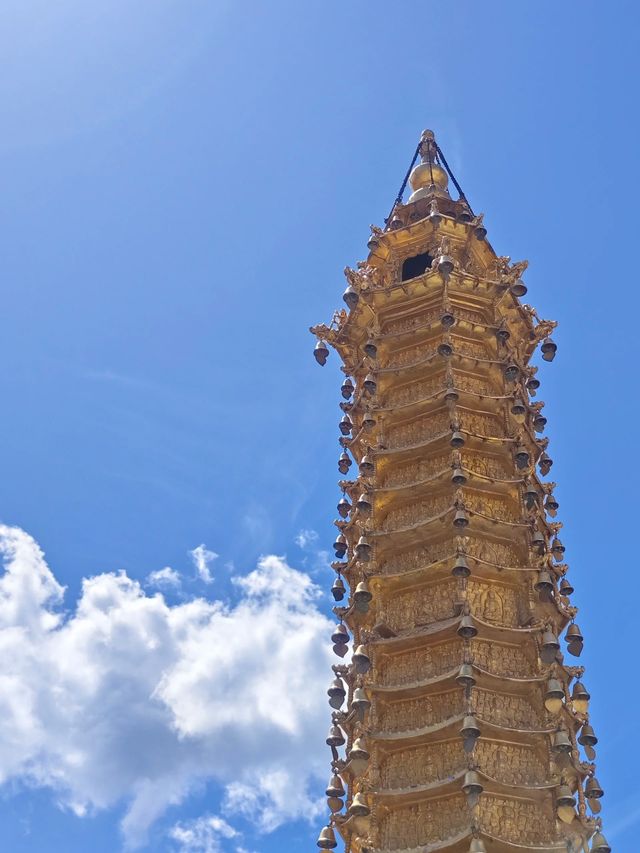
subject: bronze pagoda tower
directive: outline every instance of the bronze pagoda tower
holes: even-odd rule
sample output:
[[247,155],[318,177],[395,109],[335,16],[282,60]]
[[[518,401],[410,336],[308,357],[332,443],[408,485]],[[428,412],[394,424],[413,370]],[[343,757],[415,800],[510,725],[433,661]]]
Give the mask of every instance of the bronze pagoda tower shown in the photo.
[[609,852],[598,818],[603,791],[595,776],[595,735],[588,714],[589,696],[578,661],[583,645],[559,532],[554,484],[544,480],[552,465],[544,432],[543,403],[534,400],[540,383],[531,360],[539,345],[544,362],[555,358],[554,322],[543,320],[522,299],[528,291],[521,278],[528,264],[495,255],[481,216],[474,215],[431,132],[424,131],[407,176],[413,193],[403,203],[404,183],[384,229],[372,226],[367,260],[346,271],[345,309],[336,312],[330,325],[314,326],[316,360],[324,365],[332,345],[343,362],[340,481],[333,589],[337,622],[332,638],[338,658],[329,690],[331,773],[327,794],[330,819],[318,838],[319,849],[334,849],[341,838],[347,853],[515,853],[519,851]]

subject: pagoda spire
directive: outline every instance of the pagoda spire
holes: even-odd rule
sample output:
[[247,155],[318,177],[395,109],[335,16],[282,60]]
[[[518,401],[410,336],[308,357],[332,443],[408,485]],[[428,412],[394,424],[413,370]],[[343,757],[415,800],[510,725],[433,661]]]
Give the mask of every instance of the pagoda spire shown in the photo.
[[[603,791],[595,775],[596,737],[589,716],[589,694],[578,662],[585,641],[576,620],[553,482],[545,480],[553,464],[548,448],[537,366],[531,363],[539,346],[541,361],[552,362],[558,349],[551,336],[556,325],[524,303],[526,262],[495,255],[481,216],[474,215],[431,132],[425,130],[385,228],[372,227],[367,259],[346,270],[345,309],[336,312],[330,324],[313,327],[316,360],[324,365],[333,346],[342,360],[338,517],[336,521],[333,646],[337,659],[328,693],[332,724],[327,739],[331,754],[327,801],[331,817],[318,838],[319,849],[334,849],[342,837],[347,853],[506,853],[555,851],[610,853],[599,815]],[[407,182],[413,193],[403,201]]]

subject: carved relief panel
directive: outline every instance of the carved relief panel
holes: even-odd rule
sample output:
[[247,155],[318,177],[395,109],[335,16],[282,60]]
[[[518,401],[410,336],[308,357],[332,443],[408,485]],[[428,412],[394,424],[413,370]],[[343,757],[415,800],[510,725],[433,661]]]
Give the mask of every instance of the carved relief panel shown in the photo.
[[426,459],[422,458],[418,461],[413,461],[409,464],[391,466],[380,485],[386,487],[393,487],[422,482],[431,478],[449,467],[451,463],[451,455],[447,453],[442,453],[437,456]]
[[470,606],[471,613],[484,621],[498,626],[513,627],[521,627],[530,617],[529,600],[524,590],[491,581],[475,580],[471,578],[467,584],[467,595]]
[[389,408],[393,406],[399,406],[431,397],[444,389],[445,383],[443,376],[439,376],[426,379],[421,379],[412,383],[398,387],[389,389],[381,404],[384,408]]
[[535,676],[538,668],[537,659],[534,659],[535,650],[532,646],[526,650],[522,647],[478,639],[473,639],[470,644],[470,653],[472,662],[483,670],[497,676],[519,678],[529,678]]
[[549,779],[549,762],[546,752],[533,746],[514,743],[488,741],[481,738],[475,746],[474,757],[480,770],[490,778],[508,785],[536,786],[546,784]]
[[380,567],[381,571],[388,574],[399,573],[403,571],[409,571],[430,565],[435,562],[456,555],[456,541],[452,538],[443,541],[412,549],[389,557]]
[[399,732],[429,727],[462,713],[464,709],[464,694],[461,687],[442,693],[390,702],[378,699],[372,714],[371,725],[372,729],[386,733]]
[[380,776],[382,787],[386,789],[393,789],[424,785],[446,779],[457,774],[466,769],[468,760],[464,752],[461,739],[450,740],[401,750],[387,755],[382,759]]
[[415,421],[390,428],[386,436],[387,444],[390,449],[398,449],[419,444],[444,433],[450,428],[450,420],[448,412],[440,412]]
[[480,823],[483,829],[495,836],[515,844],[544,845],[552,842],[557,839],[555,821],[547,804],[537,803],[485,794],[480,797]]
[[380,617],[396,631],[409,630],[452,617],[456,615],[455,604],[459,599],[458,583],[453,579],[424,587],[397,593],[380,605]]
[[447,494],[409,503],[390,510],[382,522],[381,529],[386,532],[406,528],[434,517],[451,508],[453,501],[452,495]]
[[456,836],[470,825],[471,815],[463,795],[456,795],[449,798],[444,798],[395,809],[383,817],[381,829],[381,844],[387,850],[396,850],[411,849],[439,841],[445,841]]
[[459,666],[462,660],[463,646],[461,640],[453,640],[446,643],[442,643],[419,649],[414,649],[391,655],[380,654],[376,655],[372,681],[382,686],[393,687],[398,687],[427,680],[444,674]]
[[543,712],[542,699],[540,689],[534,688],[527,697],[503,693],[499,694],[482,689],[473,689],[473,702],[476,713],[482,720],[512,729],[537,730],[545,727],[545,716]]

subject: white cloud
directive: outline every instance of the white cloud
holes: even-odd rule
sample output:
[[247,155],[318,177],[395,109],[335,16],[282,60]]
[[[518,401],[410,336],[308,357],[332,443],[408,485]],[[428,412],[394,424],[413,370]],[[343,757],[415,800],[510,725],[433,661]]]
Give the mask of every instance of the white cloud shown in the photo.
[[318,534],[315,530],[307,529],[301,529],[295,539],[296,544],[302,549],[305,550],[316,543],[318,540]]
[[234,579],[240,593],[237,604],[199,599],[169,607],[160,591],[151,596],[124,573],[106,573],[85,580],[75,609],[64,618],[58,611],[64,591],[51,572],[35,540],[20,530],[0,525],[0,549],[6,561],[0,585],[0,782],[20,781],[53,789],[57,800],[81,815],[128,800],[128,809],[122,825],[128,847],[144,844],[147,829],[170,805],[179,803],[203,780],[215,780],[227,787],[225,816],[240,811],[268,831],[287,819],[308,816],[315,808],[308,796],[309,777],[326,775],[327,761],[322,735],[328,721],[325,690],[330,671],[329,622],[315,606],[319,592],[308,576],[293,569],[279,556],[264,557],[250,574]]
[[169,832],[170,838],[178,843],[179,853],[220,853],[223,849],[221,845],[221,839],[229,839],[238,837],[238,832],[223,819],[216,816],[206,815],[185,823],[179,821]]
[[196,568],[198,576],[205,583],[210,585],[213,581],[213,576],[211,572],[210,565],[218,558],[218,554],[206,548],[204,544],[200,545],[188,552]]
[[156,587],[160,589],[165,588],[177,588],[181,586],[181,578],[180,573],[168,566],[159,570],[155,570],[148,575],[145,582],[150,586]]

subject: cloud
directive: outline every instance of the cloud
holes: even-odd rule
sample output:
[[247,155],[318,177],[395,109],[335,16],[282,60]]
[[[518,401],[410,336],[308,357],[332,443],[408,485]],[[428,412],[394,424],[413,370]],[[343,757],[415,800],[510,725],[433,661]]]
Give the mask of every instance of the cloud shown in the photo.
[[239,833],[224,820],[216,816],[206,815],[185,823],[179,821],[169,832],[169,837],[178,844],[179,853],[220,853],[223,849],[221,845],[221,839],[230,839],[238,837]]
[[199,577],[205,584],[211,584],[214,580],[209,566],[218,558],[218,554],[207,549],[203,543],[192,550],[188,552],[196,568]]
[[[171,805],[179,804],[196,787],[209,779],[226,787],[225,817],[243,813],[266,831],[289,819],[308,817],[316,809],[309,794],[310,779],[325,776],[327,764],[321,735],[327,720],[325,691],[331,659],[328,643],[330,624],[317,608],[319,591],[310,578],[274,555],[261,558],[253,572],[234,579],[239,593],[236,604],[199,598],[169,606],[160,591],[150,595],[124,573],[107,573],[85,579],[75,608],[63,616],[60,612],[64,591],[49,568],[37,543],[25,531],[0,525],[0,550],[6,566],[0,584],[0,783],[17,782],[51,789],[57,802],[83,816],[125,800],[129,804],[121,826],[128,848],[144,845],[148,828]],[[197,829],[181,823],[183,833]],[[296,797],[283,797],[285,789]]]
[[146,583],[150,586],[160,588],[177,588],[181,586],[181,576],[177,571],[168,566],[162,569],[151,572],[146,579]]
[[307,529],[301,529],[295,539],[295,543],[302,549],[305,550],[316,543],[318,540],[318,534],[315,530]]

